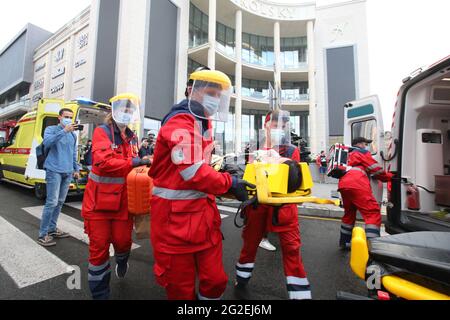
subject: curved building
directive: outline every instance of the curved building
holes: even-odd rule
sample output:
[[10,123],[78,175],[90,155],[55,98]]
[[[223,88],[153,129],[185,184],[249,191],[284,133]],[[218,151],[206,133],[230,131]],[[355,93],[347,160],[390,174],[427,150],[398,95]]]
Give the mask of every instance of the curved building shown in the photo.
[[[216,123],[215,138],[223,144],[224,152],[244,149],[245,145],[257,139],[265,115],[269,110],[269,83],[281,87],[282,106],[291,112],[293,129],[297,135],[307,141],[313,153],[317,153],[343,138],[343,106],[347,102],[369,94],[368,49],[365,0],[355,0],[318,8],[314,1],[299,1],[295,4],[284,4],[277,0],[93,0],[90,8],[86,11],[90,20],[82,22],[90,27],[83,34],[89,34],[89,44],[82,58],[85,63],[83,74],[75,78],[81,69],[76,63],[80,49],[58,42],[62,32],[56,34],[35,53],[35,61],[37,65],[48,47],[49,57],[65,49],[69,61],[65,66],[65,78],[57,78],[66,83],[58,93],[69,100],[82,93],[98,101],[105,101],[118,92],[134,92],[140,94],[145,107],[146,129],[158,130],[160,122],[175,102],[183,99],[188,75],[199,66],[208,66],[222,71],[229,75],[235,87],[229,123]],[[52,89],[49,70],[44,88]],[[84,83],[83,90],[75,90]],[[76,43],[76,34],[70,43]],[[42,76],[36,73],[35,80]]]

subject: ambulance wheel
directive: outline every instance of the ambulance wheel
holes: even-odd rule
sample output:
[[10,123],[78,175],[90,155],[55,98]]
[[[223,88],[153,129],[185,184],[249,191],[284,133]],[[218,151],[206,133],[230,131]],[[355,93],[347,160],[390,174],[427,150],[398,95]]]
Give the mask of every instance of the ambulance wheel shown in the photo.
[[45,200],[46,196],[46,185],[41,183],[37,183],[34,188],[35,197],[40,200]]

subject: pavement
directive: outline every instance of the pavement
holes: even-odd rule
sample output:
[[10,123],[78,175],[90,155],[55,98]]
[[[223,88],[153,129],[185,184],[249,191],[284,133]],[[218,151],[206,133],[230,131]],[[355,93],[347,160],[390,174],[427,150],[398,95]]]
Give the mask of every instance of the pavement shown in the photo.
[[[88,239],[84,233],[80,212],[82,197],[70,197],[63,208],[59,221],[59,228],[71,233],[71,238],[56,241],[58,245],[47,250],[36,243],[43,203],[35,198],[32,192],[17,186],[0,183],[0,241],[2,250],[0,254],[0,299],[15,300],[80,300],[91,299],[87,283]],[[338,249],[338,245],[340,223],[339,219],[307,216],[302,214],[299,218],[302,238],[302,254],[306,271],[312,287],[313,300],[334,300],[338,291],[346,291],[356,294],[366,294],[365,284],[353,274],[349,266],[349,253]],[[256,266],[253,277],[246,291],[236,291],[233,286],[234,278],[234,267],[242,245],[241,230],[234,226],[235,207],[220,205],[219,209],[222,216],[222,230],[225,239],[223,245],[223,258],[225,270],[229,277],[228,285],[224,296],[225,300],[276,300],[287,299],[287,294],[279,242],[277,234],[270,234],[269,239],[279,249],[275,252],[270,252],[260,249],[257,256]],[[112,299],[123,300],[166,300],[165,291],[157,285],[153,276],[152,267],[154,262],[152,248],[149,240],[139,240],[135,238],[130,260],[130,269],[125,280],[118,280],[113,273],[111,283]],[[324,186],[323,191],[332,186]],[[326,215],[320,213],[316,211],[316,215]]]

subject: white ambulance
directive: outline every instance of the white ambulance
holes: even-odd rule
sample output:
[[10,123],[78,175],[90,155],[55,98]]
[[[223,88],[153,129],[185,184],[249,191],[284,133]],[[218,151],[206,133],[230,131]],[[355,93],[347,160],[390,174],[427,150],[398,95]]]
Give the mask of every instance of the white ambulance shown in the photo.
[[[348,103],[345,107],[345,124],[344,143],[350,145],[353,138],[360,136],[375,140],[371,147],[373,156],[389,171],[395,174],[393,181],[388,185],[386,230],[391,234],[416,231],[450,231],[450,56],[424,70],[420,70],[413,75],[405,79],[398,96],[392,127],[392,137],[385,143],[385,134],[383,124],[381,107],[377,95]],[[372,188],[379,201],[382,202],[382,185],[372,180]]]

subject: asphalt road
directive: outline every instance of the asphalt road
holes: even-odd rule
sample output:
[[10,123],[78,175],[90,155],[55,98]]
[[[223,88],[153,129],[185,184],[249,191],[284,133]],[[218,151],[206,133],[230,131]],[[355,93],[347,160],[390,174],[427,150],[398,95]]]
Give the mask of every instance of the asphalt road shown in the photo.
[[[88,248],[81,236],[80,197],[70,197],[62,210],[64,223],[79,237],[59,240],[56,247],[45,249],[35,244],[39,227],[39,215],[42,209],[43,203],[35,198],[32,192],[16,186],[0,183],[0,266],[0,299],[63,300],[91,299],[87,283],[87,270]],[[300,217],[301,230],[303,246],[302,250],[305,267],[312,287],[313,299],[328,300],[335,299],[337,290],[346,291],[358,294],[365,294],[364,284],[351,271],[348,263],[350,254],[340,251],[337,246],[340,222],[330,219],[319,219],[308,217]],[[228,210],[220,212],[226,215],[222,221],[225,239],[224,244],[224,263],[230,281],[224,296],[226,300],[244,299],[259,300],[272,300],[287,299],[287,295],[280,250],[272,253],[259,249],[253,277],[246,292],[236,292],[233,287],[234,277],[234,265],[239,254],[242,242],[239,230],[233,224],[234,215]],[[125,280],[118,280],[113,274],[111,283],[112,299],[153,300],[165,299],[165,291],[156,284],[152,273],[153,257],[149,240],[134,240],[137,247],[131,254],[130,269]],[[67,282],[70,276],[65,269],[69,266],[79,266],[81,273],[81,288],[72,290],[67,289]],[[276,234],[270,234],[270,241],[279,248],[279,242]]]

